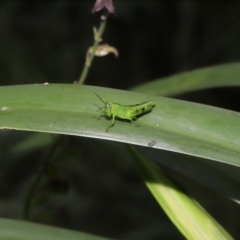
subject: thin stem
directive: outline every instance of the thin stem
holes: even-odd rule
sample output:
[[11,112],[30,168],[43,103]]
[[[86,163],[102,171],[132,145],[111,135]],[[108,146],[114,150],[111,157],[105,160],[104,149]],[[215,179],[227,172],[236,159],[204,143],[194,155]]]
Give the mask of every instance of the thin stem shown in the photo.
[[91,53],[89,55],[88,51],[87,54],[85,64],[82,73],[78,82],[79,84],[83,84],[86,78],[90,67],[94,58],[96,50],[97,50],[100,41],[101,43],[102,39],[102,36],[105,29],[106,24],[108,15],[109,15],[109,12],[105,13],[107,14],[101,16],[101,22],[98,30],[94,29],[94,42]]
[[25,220],[29,220],[30,203],[33,196],[44,174],[49,163],[59,144],[63,137],[63,135],[61,135],[54,143],[50,149],[44,161],[43,165],[39,171],[30,188],[26,197],[24,208],[23,216]]

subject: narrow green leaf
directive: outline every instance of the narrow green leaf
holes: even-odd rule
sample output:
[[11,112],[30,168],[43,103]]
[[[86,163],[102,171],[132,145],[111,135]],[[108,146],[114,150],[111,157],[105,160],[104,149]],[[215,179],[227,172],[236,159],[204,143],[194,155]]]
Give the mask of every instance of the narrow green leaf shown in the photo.
[[132,145],[126,145],[129,151],[147,186],[152,194],[156,200],[166,213],[175,225],[187,239],[202,240],[202,239],[207,240],[233,239],[217,221],[202,208],[199,204],[194,201],[179,189],[166,175],[160,168],[152,162],[141,156]]
[[48,134],[39,133],[35,133],[28,136],[28,137],[24,139],[20,142],[12,147],[11,150],[11,151],[15,153],[25,151],[31,150],[42,147],[46,146],[52,143],[54,139],[52,135]]
[[[94,87],[85,86],[63,85],[33,85],[0,87],[0,129],[8,128],[13,129],[44,132],[59,133],[111,140],[172,151],[191,155],[223,162],[240,167],[240,114],[236,112],[226,110],[184,101],[124,91]],[[110,129],[108,133],[104,132],[110,123],[109,119],[104,119],[98,120],[93,116],[99,116],[98,108],[103,105],[93,92],[93,91],[99,95],[106,101],[110,101],[122,104],[134,104],[149,100],[156,100],[156,106],[153,111],[141,117],[137,121],[139,127],[133,127],[129,122],[125,121],[116,120],[115,126]]]
[[44,225],[32,223],[21,221],[16,220],[2,219],[1,217],[0,222],[0,240],[99,240],[108,239],[106,238],[105,238],[88,234],[75,231],[72,231]]
[[240,185],[240,178],[239,180],[240,169],[237,167],[229,165],[218,163],[205,159],[201,159],[194,157],[187,157],[181,154],[177,154],[171,153],[164,151],[158,153],[155,151],[151,151],[148,149],[141,149],[141,153],[148,157],[152,160],[156,162],[161,163],[162,166],[166,166],[171,169],[179,173],[188,177],[188,178],[200,183],[200,184],[212,189],[224,195],[239,204],[240,202],[240,191],[239,193]]
[[168,96],[175,95],[187,92],[209,88],[231,86],[240,86],[240,63],[232,63],[230,64],[226,64],[215,66],[208,67],[201,69],[190,71],[185,72],[161,79],[157,79],[148,83],[135,87],[131,89],[132,91],[144,93],[157,95]]

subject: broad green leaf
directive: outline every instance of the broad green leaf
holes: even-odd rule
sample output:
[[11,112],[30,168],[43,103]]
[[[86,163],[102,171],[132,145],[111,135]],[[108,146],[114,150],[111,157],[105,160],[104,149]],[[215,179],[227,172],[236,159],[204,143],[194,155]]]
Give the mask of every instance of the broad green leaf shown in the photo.
[[233,239],[217,221],[210,215],[197,203],[179,189],[168,177],[162,170],[152,162],[147,159],[142,157],[136,150],[133,146],[127,145],[129,151],[148,188],[157,201],[175,225],[187,239],[193,239],[198,240],[207,239],[212,240],[229,239]]
[[132,88],[133,91],[138,92],[157,95],[167,96],[179,94],[187,92],[209,88],[231,86],[240,86],[240,63],[233,63],[229,64],[226,64],[215,66],[208,67],[201,69],[190,71],[185,72],[168,77],[160,79],[155,80],[145,84]]
[[105,238],[88,234],[75,231],[72,231],[64,229],[38,224],[21,221],[15,220],[5,219],[1,218],[0,221],[0,240],[56,240],[99,240],[108,239],[106,238]]
[[[124,142],[149,147],[177,152],[214,160],[231,164],[236,166],[240,166],[240,114],[236,112],[189,102],[137,93],[96,87],[84,86],[54,84],[50,85],[31,85],[0,87],[0,128],[4,128],[44,132],[59,133]],[[116,120],[115,126],[110,129],[108,133],[104,132],[110,123],[109,119],[104,119],[98,120],[93,117],[99,115],[97,109],[103,105],[93,92],[94,91],[106,101],[110,101],[123,104],[133,104],[140,103],[147,100],[152,100],[156,101],[156,106],[153,111],[141,117],[137,121],[139,127],[133,127],[129,122]]]

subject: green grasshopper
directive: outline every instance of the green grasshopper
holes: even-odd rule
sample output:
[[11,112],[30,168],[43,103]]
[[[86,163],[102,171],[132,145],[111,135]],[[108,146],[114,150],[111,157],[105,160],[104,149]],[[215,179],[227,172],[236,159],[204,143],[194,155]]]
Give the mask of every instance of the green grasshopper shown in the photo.
[[148,101],[133,105],[123,105],[115,103],[109,102],[104,102],[104,100],[98,95],[94,92],[97,97],[106,105],[98,109],[99,110],[104,109],[101,114],[97,119],[101,119],[104,115],[105,116],[112,118],[111,126],[110,124],[105,131],[108,132],[109,128],[113,127],[115,122],[115,118],[125,119],[130,121],[131,122],[141,115],[145,113],[150,112],[155,105],[156,105],[155,101]]

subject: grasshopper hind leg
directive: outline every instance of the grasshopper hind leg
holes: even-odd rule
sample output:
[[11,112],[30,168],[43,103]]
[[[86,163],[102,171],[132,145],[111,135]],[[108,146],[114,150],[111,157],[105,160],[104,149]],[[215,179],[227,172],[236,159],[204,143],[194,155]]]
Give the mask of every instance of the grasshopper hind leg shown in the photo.
[[132,122],[137,120],[137,117],[125,117],[121,119],[129,120],[131,124],[135,127],[137,126],[138,128],[139,125]]
[[132,117],[134,118],[130,118],[132,119],[130,120],[132,125],[135,127],[139,127],[139,125],[135,123],[132,122],[137,120],[137,117]]

